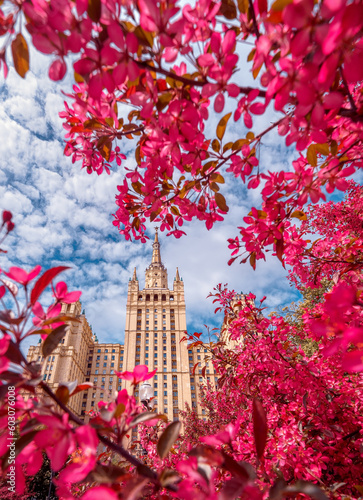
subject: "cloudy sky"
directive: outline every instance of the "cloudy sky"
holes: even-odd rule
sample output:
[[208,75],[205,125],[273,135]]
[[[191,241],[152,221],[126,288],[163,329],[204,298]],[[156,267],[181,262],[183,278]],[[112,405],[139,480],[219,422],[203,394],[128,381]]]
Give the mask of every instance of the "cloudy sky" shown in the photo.
[[[55,84],[47,78],[48,57],[31,53],[31,70],[23,81],[12,68],[6,81],[0,75],[0,208],[13,211],[16,229],[6,241],[7,254],[2,254],[1,268],[6,270],[12,265],[21,266],[28,270],[40,263],[44,269],[58,265],[68,265],[72,268],[62,276],[71,289],[82,289],[82,303],[88,319],[100,341],[123,342],[128,280],[136,266],[140,283],[144,285],[144,272],[151,259],[151,241],[146,244],[125,242],[112,224],[116,186],[121,182],[123,169],[116,167],[110,176],[89,175],[67,157],[63,156],[63,127],[57,113],[63,109],[62,89],[69,92],[71,84],[70,75],[61,84]],[[251,291],[259,298],[267,295],[266,305],[272,310],[297,298],[286,279],[286,273],[275,257],[259,263],[255,272],[248,264],[242,265],[236,263],[228,268],[227,262],[230,257],[226,239],[238,234],[237,228],[252,206],[259,207],[258,191],[246,192],[245,188],[231,179],[226,182],[223,192],[231,209],[224,222],[208,232],[199,222],[187,224],[184,228],[188,235],[178,240],[160,235],[162,259],[169,271],[169,284],[171,288],[177,265],[185,284],[188,330],[193,331],[205,331],[205,324],[213,327],[220,324],[221,317],[214,317],[212,299],[205,299],[218,283],[227,283],[230,288],[247,293]],[[261,155],[262,168],[273,170],[290,167],[294,152],[286,150],[278,137],[273,135],[266,138]],[[247,132],[240,123],[231,127],[225,140],[235,140]],[[128,157],[123,166],[134,166],[133,152],[130,145],[126,143],[120,147]],[[260,131],[273,120],[271,113],[257,121],[257,127]],[[211,115],[209,126],[214,130],[221,116]],[[150,224],[149,234],[153,239],[154,229]],[[249,83],[244,76],[240,83]]]

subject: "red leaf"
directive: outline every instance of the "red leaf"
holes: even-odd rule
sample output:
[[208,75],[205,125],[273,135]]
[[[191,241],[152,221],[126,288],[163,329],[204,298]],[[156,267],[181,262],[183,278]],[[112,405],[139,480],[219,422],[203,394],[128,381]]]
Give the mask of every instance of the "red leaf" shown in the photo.
[[192,371],[192,375],[196,374],[195,373],[195,371],[197,367],[199,364],[199,362],[195,364]]
[[263,455],[267,439],[267,431],[268,431],[265,411],[260,401],[254,398],[253,403],[253,422],[254,436],[257,455],[260,460]]
[[52,281],[58,274],[70,268],[66,266],[59,266],[48,270],[38,279],[33,288],[31,292],[31,304],[35,304],[35,303],[41,294],[44,290]]

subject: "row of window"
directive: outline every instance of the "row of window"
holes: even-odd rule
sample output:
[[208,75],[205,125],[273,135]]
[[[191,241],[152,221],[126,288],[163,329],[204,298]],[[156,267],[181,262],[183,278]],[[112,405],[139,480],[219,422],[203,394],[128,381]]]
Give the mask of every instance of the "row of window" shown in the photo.
[[[158,294],[154,294],[153,296],[153,300],[156,302],[159,301],[159,296]],[[145,299],[146,301],[150,301],[151,300],[151,296],[150,294],[146,294]],[[166,301],[166,294],[162,294],[161,296],[161,300],[164,301]],[[141,301],[143,300],[143,296],[142,295],[138,295],[138,300]],[[174,296],[172,295],[170,295],[169,299],[170,301],[174,301]],[[156,284],[155,285],[156,287]]]

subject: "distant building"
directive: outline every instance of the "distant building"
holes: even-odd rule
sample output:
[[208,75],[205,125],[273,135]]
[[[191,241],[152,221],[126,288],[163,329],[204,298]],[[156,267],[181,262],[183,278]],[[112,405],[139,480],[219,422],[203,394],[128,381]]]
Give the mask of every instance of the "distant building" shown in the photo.
[[[196,409],[201,418],[204,414],[198,405],[199,384],[208,381],[215,387],[216,377],[212,363],[203,361],[208,352],[202,345],[189,350],[186,342],[181,340],[186,334],[186,312],[183,281],[177,268],[172,290],[168,288],[168,273],[161,260],[160,247],[156,230],[151,263],[145,271],[145,287],[141,290],[135,269],[129,282],[126,312],[125,345],[110,343],[99,344],[81,309],[81,303],[63,304],[62,313],[74,317],[76,321],[69,321],[70,328],[58,347],[46,361],[42,369],[43,380],[49,384],[54,392],[62,382],[70,382],[76,380],[80,383],[91,380],[95,387],[70,398],[69,405],[76,415],[87,421],[89,412],[98,408],[98,402],[111,400],[116,392],[124,388],[130,389],[130,383],[119,379],[114,372],[133,371],[135,365],[141,364],[148,365],[150,371],[157,369],[155,376],[148,381],[154,390],[154,408],[157,412],[166,414],[169,420],[177,419],[179,410],[185,410],[185,403]],[[41,343],[28,349],[28,361],[40,362],[44,360],[41,354]],[[198,361],[200,364],[193,375],[193,368]],[[202,369],[206,365],[205,377],[202,376]],[[138,398],[138,389],[135,394]]]

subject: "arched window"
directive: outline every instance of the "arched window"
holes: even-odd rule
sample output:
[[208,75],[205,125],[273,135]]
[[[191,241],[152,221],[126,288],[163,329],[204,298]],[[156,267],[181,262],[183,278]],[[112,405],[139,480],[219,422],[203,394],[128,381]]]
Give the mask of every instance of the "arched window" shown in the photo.
[[142,301],[142,295],[139,295],[138,298],[139,301]]
[[154,296],[154,301],[158,301],[158,296],[156,293]]
[[166,295],[164,294],[162,294],[162,301],[166,301]]
[[146,297],[146,301],[150,301],[150,294],[147,294]]

